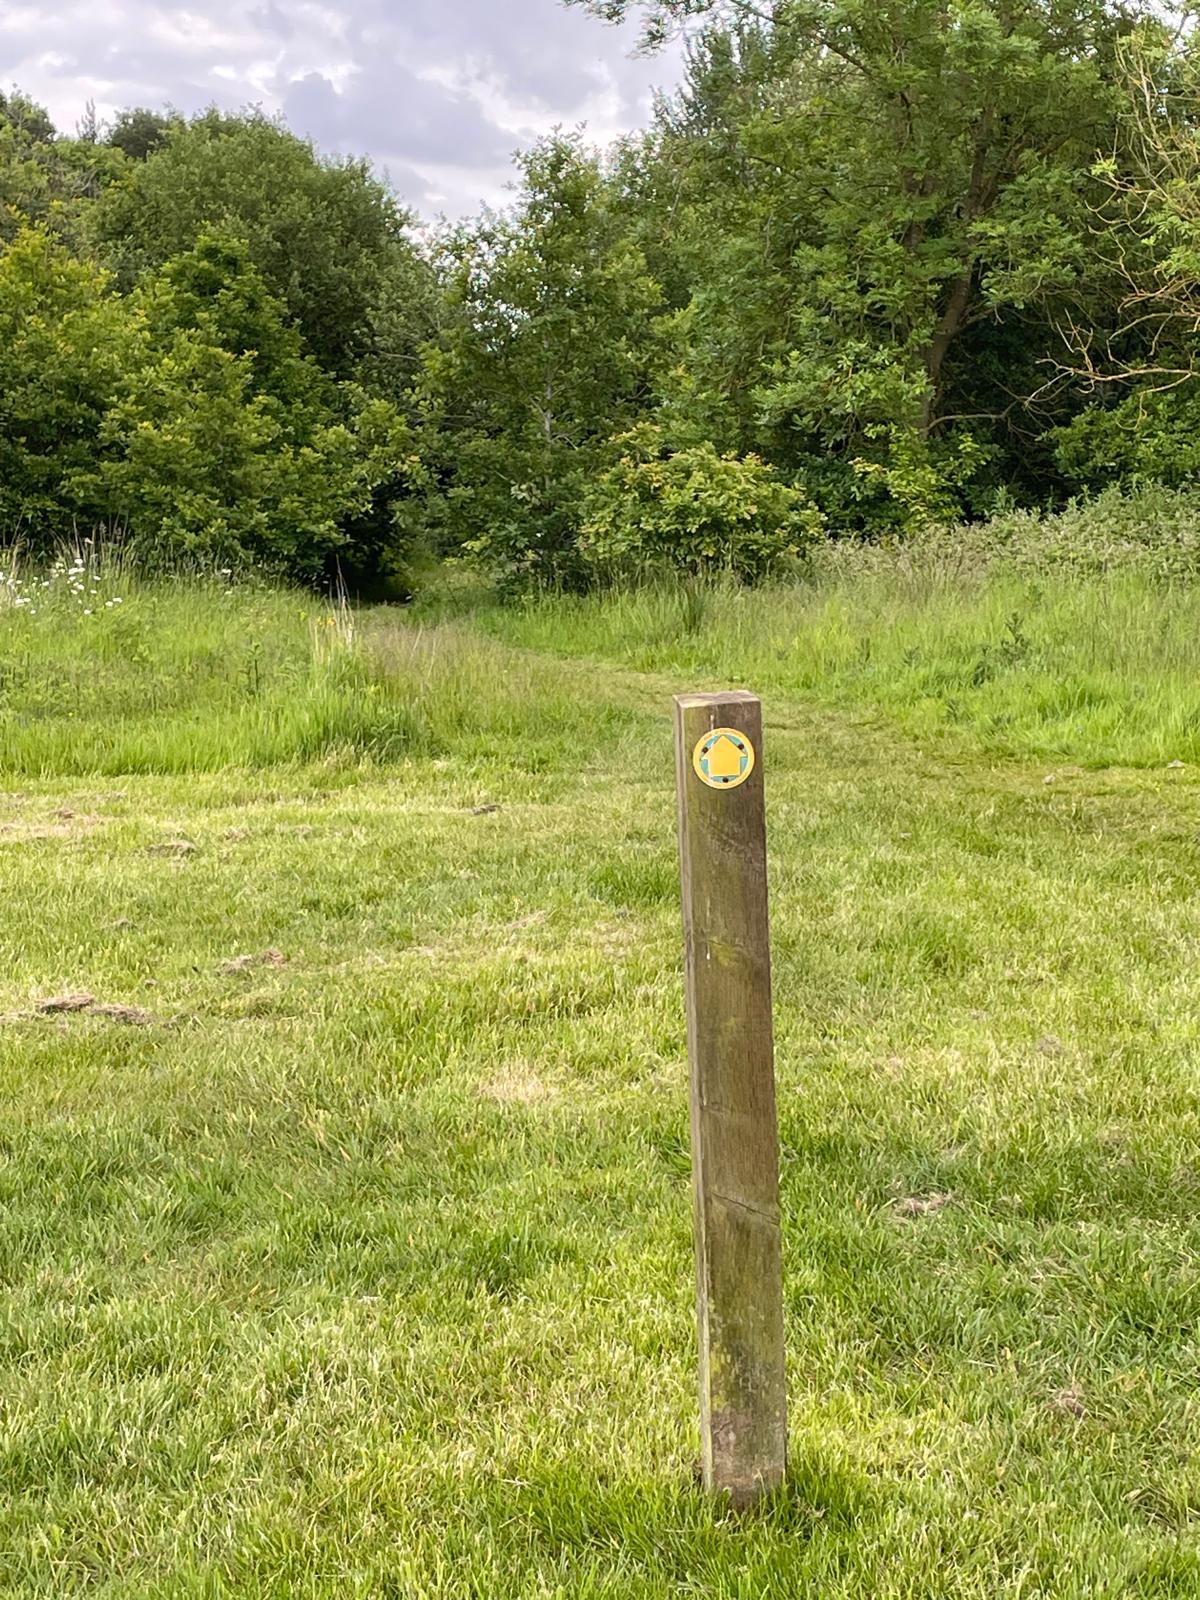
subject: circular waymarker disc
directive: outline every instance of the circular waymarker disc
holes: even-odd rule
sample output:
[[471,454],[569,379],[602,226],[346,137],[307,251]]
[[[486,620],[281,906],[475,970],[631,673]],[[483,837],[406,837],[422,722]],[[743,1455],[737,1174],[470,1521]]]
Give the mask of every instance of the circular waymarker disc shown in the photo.
[[745,783],[753,772],[756,758],[754,748],[749,738],[739,730],[728,728],[717,728],[704,736],[695,746],[692,764],[697,775],[706,786],[719,790],[733,789]]

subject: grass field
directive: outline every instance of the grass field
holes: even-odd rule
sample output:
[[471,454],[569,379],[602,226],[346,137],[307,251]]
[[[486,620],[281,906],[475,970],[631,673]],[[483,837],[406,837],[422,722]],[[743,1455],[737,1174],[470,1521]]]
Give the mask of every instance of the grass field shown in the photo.
[[[395,612],[349,617],[296,597],[199,583],[163,593],[115,575],[0,614],[0,1595],[558,1600],[1191,1596],[1200,1593],[1200,1100],[1200,844],[1198,598],[1132,583],[913,589],[629,597],[418,623]],[[686,1091],[669,714],[671,692],[722,683],[761,688],[766,705],[792,1415],[790,1483],[776,1504],[739,1522],[698,1495]],[[1092,698],[1073,710],[1043,693],[1067,657],[1085,664]],[[934,714],[925,688],[938,664],[960,717]],[[1003,648],[1016,594],[1028,649]]]

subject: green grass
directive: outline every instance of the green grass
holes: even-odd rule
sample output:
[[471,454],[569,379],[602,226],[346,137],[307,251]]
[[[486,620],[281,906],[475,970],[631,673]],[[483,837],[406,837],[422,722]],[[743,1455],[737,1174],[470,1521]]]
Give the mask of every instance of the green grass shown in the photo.
[[761,592],[729,586],[640,589],[587,599],[536,600],[524,607],[485,608],[480,620],[496,637],[524,647],[591,658],[705,682],[734,681],[805,701],[880,715],[915,738],[943,740],[990,754],[1069,761],[1090,766],[1149,765],[1200,760],[1200,585],[1167,584],[1134,572],[1092,577],[1026,576],[1007,570],[966,574],[943,562],[852,551],[810,583]]
[[[885,670],[813,689],[765,640],[846,606],[887,659],[895,626],[969,639],[983,618],[922,599],[777,594],[709,619],[684,645],[667,636],[668,600],[645,597],[415,628],[394,613],[363,616],[352,643],[336,613],[283,596],[184,587],[138,595],[144,666],[98,651],[91,619],[0,619],[0,662],[40,663],[4,692],[0,872],[0,1590],[6,1596],[635,1600],[672,1596],[885,1600],[1194,1595],[1200,1591],[1199,1080],[1200,784],[1192,770],[1091,769],[1102,744],[1063,745],[1061,765],[994,755],[971,720],[929,738]],[[669,694],[723,677],[765,688],[792,1405],[790,1481],[774,1505],[740,1522],[698,1494],[687,1124]],[[1181,704],[1189,649],[1182,627],[1169,644],[1117,630],[1104,642],[1060,639],[1116,682],[1174,653]],[[1135,620],[1160,601],[1087,587],[1054,603]],[[334,674],[348,708],[313,742],[292,735]],[[1164,749],[1115,714],[1109,741],[1148,763]],[[86,703],[36,701],[57,664]],[[39,1015],[38,999],[82,990],[99,1006]],[[254,618],[262,619],[259,679],[242,673]]]
[[[153,583],[121,569],[102,573],[98,566],[72,586],[66,573],[13,585],[25,605],[6,604],[0,587],[0,775],[175,774],[314,763],[356,774],[362,763],[388,762],[413,751],[428,757],[476,751],[485,765],[496,748],[515,734],[524,742],[523,762],[539,769],[575,763],[594,718],[540,673],[536,686],[529,667],[477,640],[464,651],[453,628],[395,630],[314,597],[264,588],[228,588],[222,580]],[[529,700],[537,693],[539,716],[530,716]]]

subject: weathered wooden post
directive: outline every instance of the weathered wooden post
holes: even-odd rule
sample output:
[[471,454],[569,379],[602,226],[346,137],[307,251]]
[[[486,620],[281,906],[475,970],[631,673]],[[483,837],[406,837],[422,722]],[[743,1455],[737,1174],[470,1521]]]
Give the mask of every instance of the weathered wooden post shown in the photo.
[[785,1475],[787,1428],[777,1121],[774,1074],[761,704],[751,693],[676,697],[676,743],[690,1066],[700,1367],[703,1484],[743,1508],[779,1485]]

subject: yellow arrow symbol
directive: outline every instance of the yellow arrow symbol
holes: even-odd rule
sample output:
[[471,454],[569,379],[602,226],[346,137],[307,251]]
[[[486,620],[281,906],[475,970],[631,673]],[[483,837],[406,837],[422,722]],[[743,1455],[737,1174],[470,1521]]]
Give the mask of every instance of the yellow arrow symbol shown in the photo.
[[742,769],[742,753],[733,741],[727,735],[723,735],[709,749],[707,763],[710,776],[718,778],[728,778],[740,776]]
[[735,789],[746,782],[754,771],[756,758],[753,746],[745,735],[736,728],[719,728],[711,730],[696,743],[693,752],[693,767],[699,779],[711,788],[724,792]]

